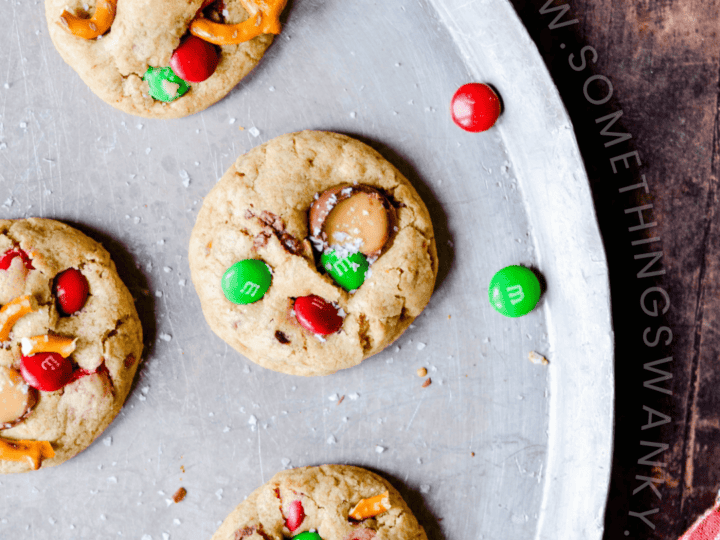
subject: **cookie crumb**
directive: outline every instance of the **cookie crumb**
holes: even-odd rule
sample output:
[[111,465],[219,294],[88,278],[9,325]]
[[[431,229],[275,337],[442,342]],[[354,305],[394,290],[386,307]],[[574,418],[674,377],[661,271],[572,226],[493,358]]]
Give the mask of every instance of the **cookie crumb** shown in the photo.
[[183,487],[180,487],[175,493],[172,498],[175,503],[179,503],[180,502],[184,499],[187,494],[187,490]]
[[545,357],[534,351],[531,351],[528,355],[528,359],[534,364],[538,364],[547,365],[549,364],[549,361]]
[[337,403],[338,405],[342,403],[345,397],[345,395],[342,395],[339,399]]
[[422,387],[425,388],[429,386],[432,382],[431,378],[428,378],[423,382]]
[[418,377],[423,377],[427,375],[427,369],[424,367],[420,367],[422,368],[418,368],[416,372]]

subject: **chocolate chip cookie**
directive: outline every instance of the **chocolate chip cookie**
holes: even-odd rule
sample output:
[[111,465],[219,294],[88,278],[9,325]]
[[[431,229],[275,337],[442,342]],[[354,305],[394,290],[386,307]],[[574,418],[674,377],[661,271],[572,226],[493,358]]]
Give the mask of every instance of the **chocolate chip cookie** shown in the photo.
[[180,2],[173,0],[71,0],[46,0],[45,5],[50,37],[61,56],[80,76],[96,95],[108,103],[126,112],[144,117],[161,118],[182,117],[202,110],[221,99],[257,64],[272,41],[273,35],[280,32],[279,16],[287,0],[191,0]]
[[131,295],[119,277],[107,251],[99,244],[73,228],[52,219],[0,220],[0,474],[22,472],[60,464],[89,446],[110,423],[120,410],[129,391],[142,351],[142,329]]
[[306,467],[279,472],[267,483],[254,491],[228,516],[211,540],[239,540],[244,538],[262,540],[292,538],[299,540],[371,540],[375,538],[391,540],[426,540],[427,536],[405,502],[389,482],[374,473],[358,467],[341,465],[325,465],[317,467]]
[[324,375],[356,365],[396,340],[428,303],[434,287],[438,265],[433,229],[428,210],[409,181],[374,149],[347,136],[329,132],[307,131],[282,135],[242,155],[205,198],[191,236],[189,252],[191,275],[210,329],[239,352],[263,367],[290,374],[307,376]]

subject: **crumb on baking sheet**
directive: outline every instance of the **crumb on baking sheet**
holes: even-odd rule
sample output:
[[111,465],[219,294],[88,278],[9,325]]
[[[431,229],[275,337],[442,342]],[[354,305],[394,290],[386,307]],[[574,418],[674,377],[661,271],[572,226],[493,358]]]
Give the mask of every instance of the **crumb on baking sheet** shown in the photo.
[[428,387],[432,382],[431,378],[428,378],[423,382],[422,387],[424,388]]
[[538,364],[547,365],[549,364],[549,361],[545,357],[534,351],[530,351],[528,355],[528,359],[534,364]]
[[420,367],[422,368],[418,368],[416,371],[418,377],[423,377],[427,375],[427,369],[424,367]]
[[187,491],[184,487],[180,487],[175,493],[172,498],[175,503],[178,503],[182,501],[185,497],[187,493]]

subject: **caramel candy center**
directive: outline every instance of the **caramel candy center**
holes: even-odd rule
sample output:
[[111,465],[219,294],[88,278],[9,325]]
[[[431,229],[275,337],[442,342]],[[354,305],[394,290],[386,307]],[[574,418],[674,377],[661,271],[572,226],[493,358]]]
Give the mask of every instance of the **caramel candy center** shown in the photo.
[[329,245],[343,246],[359,244],[358,248],[364,255],[380,251],[388,238],[389,226],[388,214],[381,201],[376,195],[363,192],[357,192],[348,198],[338,202],[328,215],[325,221],[323,229],[327,236]]
[[20,374],[16,370],[5,367],[0,367],[0,424],[10,424],[24,415],[33,404],[32,393]]

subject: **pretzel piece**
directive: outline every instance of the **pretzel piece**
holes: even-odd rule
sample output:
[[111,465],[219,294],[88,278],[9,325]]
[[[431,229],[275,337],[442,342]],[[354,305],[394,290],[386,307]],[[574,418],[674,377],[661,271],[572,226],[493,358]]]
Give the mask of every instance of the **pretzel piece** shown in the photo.
[[55,454],[49,441],[13,440],[0,438],[0,460],[26,462],[35,470],[39,469],[43,459],[55,457]]
[[8,341],[11,330],[15,323],[22,317],[32,312],[37,311],[38,308],[36,300],[30,295],[25,295],[14,299],[3,306],[0,310],[0,342]]
[[60,24],[70,33],[78,37],[89,40],[97,38],[107,32],[110,28],[115,18],[117,7],[117,0],[98,0],[95,9],[95,13],[91,18],[85,19],[72,14],[65,9],[60,16]]
[[76,339],[63,336],[44,334],[46,335],[39,335],[28,338],[24,337],[21,340],[21,349],[23,356],[29,356],[37,353],[48,352],[57,353],[66,358],[73,353],[76,347]]
[[357,521],[359,521],[376,516],[389,510],[391,507],[389,500],[389,492],[385,491],[379,495],[361,500],[349,513],[349,517]]
[[217,45],[229,45],[242,43],[263,34],[279,34],[281,30],[279,17],[288,0],[264,0],[258,5],[248,0],[241,0],[245,8],[252,15],[247,20],[236,24],[223,24],[213,22],[201,16],[193,20],[190,25],[190,33],[204,40]]

